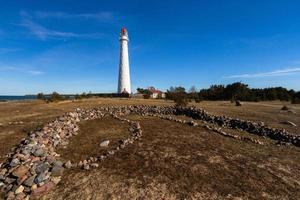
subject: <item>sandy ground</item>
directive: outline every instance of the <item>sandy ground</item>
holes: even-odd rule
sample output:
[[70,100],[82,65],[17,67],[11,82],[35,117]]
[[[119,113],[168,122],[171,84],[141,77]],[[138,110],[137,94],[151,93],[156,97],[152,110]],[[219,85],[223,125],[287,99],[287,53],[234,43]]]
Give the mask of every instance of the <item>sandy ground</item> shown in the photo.
[[[151,117],[142,117],[133,115],[128,118],[140,121],[144,134],[141,139],[102,163],[100,167],[87,172],[80,170],[67,170],[56,189],[40,198],[45,199],[300,199],[300,148],[292,146],[276,146],[270,140],[262,139],[267,145],[264,146],[223,137],[215,133],[199,127],[193,127]],[[114,105],[143,104],[166,105],[172,103],[162,100],[129,100],[107,99],[90,99],[77,102],[65,102],[48,104],[39,101],[27,102],[16,102],[0,103],[0,161],[6,159],[2,157],[30,131],[57,116],[78,107],[88,108],[103,105]],[[219,102],[203,102],[194,105],[201,107],[214,114],[231,116],[254,121],[263,121],[274,127],[287,129],[294,134],[300,134],[300,106],[279,102],[244,103],[243,107],[237,107],[229,102]],[[116,142],[128,134],[126,125],[116,120],[107,118],[102,120],[96,120],[82,123],[80,127],[80,134],[71,138],[69,148],[60,150],[62,159],[76,161],[93,155],[99,152],[99,142],[104,139],[108,139],[112,142],[109,148],[113,147]],[[281,112],[282,105],[286,105],[297,113]],[[299,126],[296,127],[281,124],[282,121],[291,121]],[[236,134],[242,134],[248,137],[255,137],[246,133],[232,132]]]

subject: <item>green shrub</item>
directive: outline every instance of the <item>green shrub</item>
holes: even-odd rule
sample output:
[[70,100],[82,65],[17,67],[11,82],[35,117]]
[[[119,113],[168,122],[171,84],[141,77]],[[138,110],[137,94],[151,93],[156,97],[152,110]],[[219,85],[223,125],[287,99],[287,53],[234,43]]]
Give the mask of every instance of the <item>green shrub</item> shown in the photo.
[[176,106],[187,106],[188,104],[188,99],[185,97],[187,96],[182,93],[178,93],[174,95],[173,99],[176,104]]
[[42,93],[38,93],[37,95],[37,99],[41,100],[45,100],[45,95]]
[[48,100],[50,102],[55,102],[60,101],[66,99],[58,93],[57,92],[53,92],[50,96]]

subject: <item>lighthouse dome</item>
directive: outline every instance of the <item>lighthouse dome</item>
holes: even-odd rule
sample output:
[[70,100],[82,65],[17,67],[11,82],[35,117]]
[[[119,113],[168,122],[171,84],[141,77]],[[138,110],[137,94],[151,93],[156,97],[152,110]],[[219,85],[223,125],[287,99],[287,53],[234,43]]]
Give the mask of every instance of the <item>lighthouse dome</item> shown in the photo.
[[119,39],[121,40],[125,40],[129,41],[127,29],[124,27],[122,27],[120,32],[120,36]]
[[124,27],[122,27],[121,30],[120,34],[123,35],[128,35],[127,29]]

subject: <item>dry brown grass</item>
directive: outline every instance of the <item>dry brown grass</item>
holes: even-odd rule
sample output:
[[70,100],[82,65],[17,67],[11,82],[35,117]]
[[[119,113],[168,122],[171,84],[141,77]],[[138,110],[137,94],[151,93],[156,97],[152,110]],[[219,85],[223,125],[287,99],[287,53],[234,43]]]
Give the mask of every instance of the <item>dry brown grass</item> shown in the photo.
[[[250,199],[285,199],[300,198],[299,190],[300,184],[299,149],[295,147],[280,147],[273,145],[263,146],[222,137],[201,127],[193,127],[151,117],[130,116],[131,119],[139,120],[145,135],[137,142],[100,164],[100,167],[87,172],[76,170],[71,170],[66,173],[59,187],[43,198],[46,199],[185,199],[231,199],[235,198]],[[98,131],[105,130],[105,125],[97,124]],[[88,137],[81,140],[87,141]]]
[[[82,122],[78,125],[80,125],[80,130],[78,135],[70,138],[68,148],[59,150],[58,153],[61,154],[63,159],[67,161],[69,160],[73,163],[77,163],[86,159],[90,157],[96,157],[103,154],[106,151],[114,147],[118,146],[120,140],[128,138],[130,135],[129,126],[123,122],[123,123],[111,117],[104,117],[106,118],[87,121]],[[100,143],[104,140],[109,140],[110,142],[108,147],[100,147]]]
[[[264,146],[223,137],[215,133],[199,127],[195,127],[150,117],[142,117],[134,115],[128,118],[140,121],[144,134],[142,138],[102,163],[100,167],[87,172],[76,169],[66,171],[62,181],[55,190],[44,196],[43,199],[185,199],[277,199],[300,199],[300,149],[292,146],[277,146],[268,140],[263,140],[268,144]],[[77,102],[65,102],[49,104],[41,102],[18,102],[0,103],[0,123],[4,124],[0,128],[0,155],[2,156],[33,128],[42,124],[67,111],[72,110],[76,107],[88,108],[103,105],[114,105],[143,104],[164,105],[172,102],[148,100],[89,99]],[[202,102],[194,105],[205,108],[211,113],[265,122],[275,127],[286,128],[294,133],[299,135],[300,117],[300,106],[290,105],[297,113],[281,113],[282,102],[246,103],[241,107],[237,107],[227,102]],[[106,118],[81,123],[79,135],[72,137],[68,148],[60,150],[62,158],[77,161],[97,154],[102,151],[98,144],[104,138],[110,139],[112,147],[119,139],[129,134],[127,125],[113,119]],[[278,122],[290,120],[299,126],[289,127]],[[252,135],[226,129],[234,134],[241,134],[248,137],[257,137]],[[9,126],[8,122],[17,122],[23,120],[23,124]]]

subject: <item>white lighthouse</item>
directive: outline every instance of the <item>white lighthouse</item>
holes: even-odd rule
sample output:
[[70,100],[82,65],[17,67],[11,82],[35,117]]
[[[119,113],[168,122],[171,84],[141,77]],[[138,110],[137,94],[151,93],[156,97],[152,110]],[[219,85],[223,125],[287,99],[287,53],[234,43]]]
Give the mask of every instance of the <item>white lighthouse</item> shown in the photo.
[[128,33],[126,29],[126,28],[123,27],[121,30],[119,39],[120,41],[120,52],[119,71],[118,89],[118,93],[131,93],[130,75],[129,64],[128,45],[128,41],[129,41],[128,37]]

